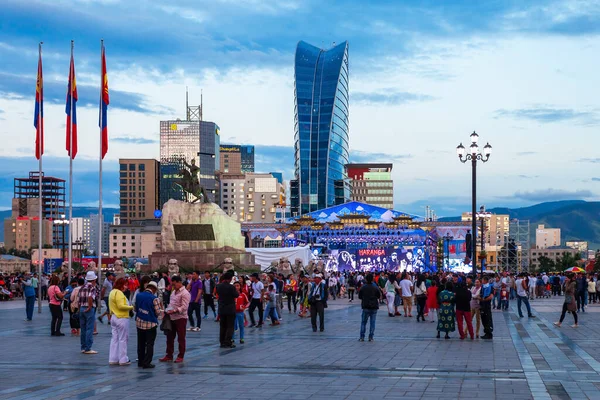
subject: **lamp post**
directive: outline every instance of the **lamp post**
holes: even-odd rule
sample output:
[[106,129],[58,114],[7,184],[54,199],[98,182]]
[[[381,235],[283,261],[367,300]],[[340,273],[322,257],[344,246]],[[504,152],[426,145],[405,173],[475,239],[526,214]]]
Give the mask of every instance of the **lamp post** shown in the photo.
[[[485,207],[486,206],[482,205],[477,216],[480,221],[481,224],[480,229],[481,234],[480,245],[480,249],[481,253],[485,253],[485,220],[491,218],[491,213],[487,212],[486,213]],[[481,258],[481,270],[483,273],[484,265],[484,258]]]
[[488,142],[483,149],[483,154],[479,152],[478,142],[479,136],[475,131],[470,135],[471,143],[468,154],[461,142],[456,149],[459,159],[463,164],[471,160],[472,170],[472,212],[471,216],[472,222],[472,239],[471,243],[472,249],[472,254],[473,274],[477,275],[476,239],[477,230],[476,221],[476,173],[477,161],[486,162],[488,161],[493,147]]
[[60,226],[62,226],[62,237],[60,245],[62,251],[61,252],[61,256],[64,260],[65,256],[65,231],[66,225],[69,225],[70,221],[67,219],[65,214],[63,214],[58,218],[53,221],[53,224]]

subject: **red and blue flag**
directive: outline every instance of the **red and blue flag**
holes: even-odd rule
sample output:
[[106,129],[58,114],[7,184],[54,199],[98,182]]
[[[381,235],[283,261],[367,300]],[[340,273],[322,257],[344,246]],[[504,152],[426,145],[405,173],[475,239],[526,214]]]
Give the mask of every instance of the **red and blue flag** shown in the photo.
[[44,151],[44,128],[43,119],[43,85],[42,64],[41,49],[38,62],[38,67],[36,87],[35,103],[34,126],[36,129],[35,152],[36,158],[39,160],[42,155]]
[[108,140],[107,117],[107,108],[109,104],[109,97],[108,80],[106,67],[105,50],[103,45],[102,47],[102,65],[101,69],[102,81],[101,93],[100,106],[99,125],[101,129],[101,158],[104,158],[108,150]]
[[67,120],[66,125],[66,149],[71,159],[75,159],[77,152],[77,129],[76,108],[76,104],[78,97],[76,83],[74,62],[73,55],[71,55],[68,88],[67,92],[66,107]]

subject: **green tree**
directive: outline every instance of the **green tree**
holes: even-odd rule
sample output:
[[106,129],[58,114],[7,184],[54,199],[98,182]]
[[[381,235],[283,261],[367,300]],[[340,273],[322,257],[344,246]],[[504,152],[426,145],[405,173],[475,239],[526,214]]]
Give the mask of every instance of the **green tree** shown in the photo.
[[557,258],[556,265],[559,271],[563,271],[569,268],[576,266],[577,262],[582,259],[580,253],[571,254],[567,252],[563,252],[562,255]]
[[538,257],[539,266],[536,272],[552,272],[556,270],[556,263],[551,259],[543,255]]

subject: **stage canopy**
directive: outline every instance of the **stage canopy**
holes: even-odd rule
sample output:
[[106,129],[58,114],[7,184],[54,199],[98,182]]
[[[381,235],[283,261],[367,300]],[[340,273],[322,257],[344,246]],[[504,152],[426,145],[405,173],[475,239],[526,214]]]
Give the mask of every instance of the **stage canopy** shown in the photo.
[[246,248],[246,251],[251,252],[255,257],[256,263],[260,265],[262,270],[264,270],[270,266],[272,261],[278,261],[282,257],[287,257],[292,266],[297,258],[302,260],[304,266],[308,265],[308,264],[311,259],[311,249],[307,246],[303,247],[299,246],[297,247],[264,248]]
[[421,220],[423,217],[371,205],[354,201],[305,214],[315,219],[315,222],[324,223],[337,221],[339,216],[357,214],[369,216],[371,221],[384,222],[392,222],[394,217],[408,216],[416,220]]

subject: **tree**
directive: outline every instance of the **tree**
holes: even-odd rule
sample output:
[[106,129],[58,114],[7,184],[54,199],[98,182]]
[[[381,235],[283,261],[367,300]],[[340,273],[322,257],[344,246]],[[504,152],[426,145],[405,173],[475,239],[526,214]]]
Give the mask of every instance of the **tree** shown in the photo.
[[572,254],[567,252],[563,252],[562,255],[557,258],[556,265],[559,271],[563,271],[569,268],[576,266],[577,262],[581,259],[581,257],[580,253],[578,253]]
[[542,255],[538,257],[539,266],[537,271],[535,272],[552,272],[556,270],[556,264],[554,261],[547,257]]

